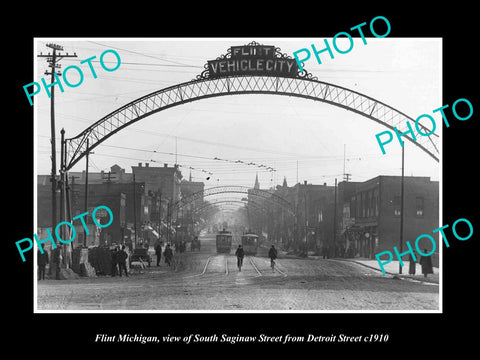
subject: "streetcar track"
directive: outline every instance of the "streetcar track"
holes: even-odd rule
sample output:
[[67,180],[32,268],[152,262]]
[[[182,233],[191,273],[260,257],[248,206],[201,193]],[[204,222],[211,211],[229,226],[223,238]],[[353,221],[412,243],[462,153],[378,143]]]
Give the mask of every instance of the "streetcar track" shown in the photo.
[[278,272],[285,277],[289,276],[288,275],[279,269],[278,266],[274,266],[274,270]]
[[212,256],[209,256],[207,259],[207,260],[203,269],[202,273],[192,275],[188,276],[183,277],[185,278],[188,278],[200,276],[204,276],[205,273],[207,269],[209,263],[212,258]]
[[[229,276],[230,272],[228,263],[229,259],[229,254],[223,254],[223,259],[219,258],[219,254],[208,257],[206,262],[201,273],[193,275],[187,276],[184,278],[203,277],[213,274],[221,275],[223,272],[224,276]],[[261,269],[255,261],[256,256],[247,256],[248,260],[252,267],[255,272],[254,277],[263,277],[268,270],[266,269]],[[215,271],[209,270],[209,264],[210,266],[215,258],[216,266],[217,266],[223,263],[224,267],[224,271],[218,272],[219,268]],[[274,272],[276,272],[284,277],[288,276],[285,272],[280,269],[277,262],[277,266],[274,267]]]
[[202,277],[205,273],[209,263],[212,258],[212,256],[209,256],[207,259],[205,266],[202,273],[199,275],[202,275]]
[[253,257],[249,257],[249,260],[253,267],[256,271],[258,275],[257,274],[257,278],[259,276],[263,276],[262,274],[256,265],[253,260]]
[[[276,266],[274,266],[274,271],[276,271],[284,277],[285,277],[289,276],[284,272],[278,268],[278,262],[276,262]],[[252,264],[257,271],[262,277],[263,273],[262,275],[261,273],[253,261],[253,257],[249,259],[252,263]],[[262,270],[265,271],[267,270]]]

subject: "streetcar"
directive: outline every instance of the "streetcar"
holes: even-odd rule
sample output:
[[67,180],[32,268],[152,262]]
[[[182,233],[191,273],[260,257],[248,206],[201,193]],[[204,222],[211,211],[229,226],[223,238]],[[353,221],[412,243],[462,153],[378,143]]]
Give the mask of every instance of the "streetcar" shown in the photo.
[[217,253],[230,253],[232,244],[232,233],[223,229],[223,230],[219,232],[216,236],[216,247]]
[[244,250],[244,253],[250,255],[256,255],[258,247],[258,244],[259,240],[257,235],[252,233],[247,233],[241,236],[241,243]]

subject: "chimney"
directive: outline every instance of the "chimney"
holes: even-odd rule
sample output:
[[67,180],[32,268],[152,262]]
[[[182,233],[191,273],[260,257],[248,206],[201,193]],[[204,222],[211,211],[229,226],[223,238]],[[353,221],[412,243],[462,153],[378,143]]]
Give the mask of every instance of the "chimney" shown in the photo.
[[304,185],[307,185],[307,180],[304,180]]
[[142,167],[142,163],[140,163],[142,162],[138,163],[138,167]]

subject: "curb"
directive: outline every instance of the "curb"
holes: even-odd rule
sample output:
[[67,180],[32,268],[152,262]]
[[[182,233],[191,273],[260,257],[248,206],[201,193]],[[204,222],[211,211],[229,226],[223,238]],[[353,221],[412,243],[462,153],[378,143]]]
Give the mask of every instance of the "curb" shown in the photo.
[[[439,285],[439,282],[436,282],[428,279],[424,280],[420,280],[414,279],[405,275],[396,274],[386,271],[385,270],[385,274],[388,274],[393,276],[394,277],[402,279],[418,281],[419,282],[425,282],[427,283]],[[333,258],[334,260],[347,261],[355,263],[363,266],[377,271],[381,273],[383,272],[381,270],[377,268],[363,263],[355,260],[339,258]]]

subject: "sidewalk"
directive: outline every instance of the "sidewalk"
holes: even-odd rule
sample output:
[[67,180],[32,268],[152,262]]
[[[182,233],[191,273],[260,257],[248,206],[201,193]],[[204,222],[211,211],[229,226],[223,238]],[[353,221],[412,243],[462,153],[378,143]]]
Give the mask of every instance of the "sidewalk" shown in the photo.
[[[433,274],[428,274],[426,279],[422,273],[421,265],[418,263],[416,263],[416,270],[415,275],[409,275],[409,261],[403,261],[404,265],[402,268],[402,274],[399,274],[399,264],[398,260],[384,265],[385,272],[385,276],[395,276],[400,277],[404,279],[409,279],[438,284],[439,282],[439,268],[433,266]],[[372,269],[377,270],[381,274],[383,273],[377,260],[374,260],[366,258],[334,258],[335,260],[348,261],[354,262]]]

